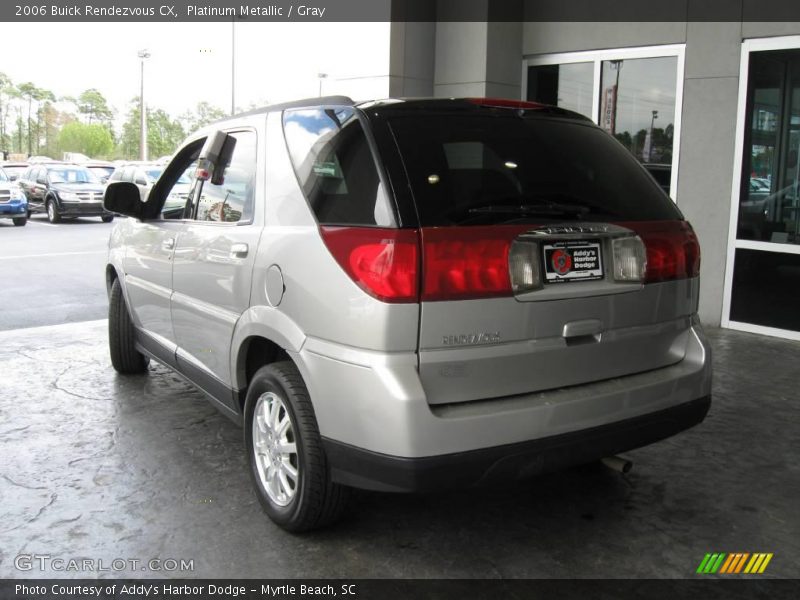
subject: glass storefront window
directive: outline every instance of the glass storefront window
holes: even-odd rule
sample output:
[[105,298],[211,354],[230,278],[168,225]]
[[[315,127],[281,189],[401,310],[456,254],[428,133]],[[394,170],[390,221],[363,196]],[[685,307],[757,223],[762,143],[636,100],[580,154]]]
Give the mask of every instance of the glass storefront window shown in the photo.
[[737,239],[777,243],[800,244],[800,85],[800,50],[755,52],[750,55],[745,139],[737,232]]
[[680,50],[665,47],[660,50],[654,47],[650,56],[649,51],[637,50],[602,51],[580,62],[558,62],[558,56],[551,65],[540,58],[532,60],[527,69],[527,99],[566,108],[588,116],[623,144],[647,169],[666,193],[670,194],[673,180],[674,153],[676,146],[676,105],[678,94],[677,84]]
[[673,149],[677,62],[676,56],[619,60],[607,60],[602,62],[601,81],[601,101],[600,126],[615,137],[642,163],[671,166]]
[[528,69],[528,99],[568,109],[592,118],[593,96],[593,72],[594,68],[592,62],[583,62],[538,66],[533,66]]

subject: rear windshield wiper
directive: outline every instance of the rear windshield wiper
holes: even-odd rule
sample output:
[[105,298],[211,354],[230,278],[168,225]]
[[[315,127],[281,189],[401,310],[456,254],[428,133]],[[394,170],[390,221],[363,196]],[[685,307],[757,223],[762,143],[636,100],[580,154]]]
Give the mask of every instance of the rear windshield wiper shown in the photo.
[[467,209],[468,214],[509,214],[539,216],[568,215],[581,217],[590,212],[592,210],[585,206],[571,204],[551,202],[542,202],[544,203],[526,204],[497,204],[474,207]]

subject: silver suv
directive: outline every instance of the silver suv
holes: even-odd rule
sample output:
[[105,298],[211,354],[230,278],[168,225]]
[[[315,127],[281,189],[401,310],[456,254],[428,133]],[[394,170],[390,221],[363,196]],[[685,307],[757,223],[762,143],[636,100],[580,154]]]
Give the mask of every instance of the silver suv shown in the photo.
[[[319,528],[341,514],[351,488],[404,492],[464,487],[517,478],[608,456],[660,440],[701,422],[710,406],[711,368],[709,348],[697,317],[700,252],[697,238],[672,201],[624,147],[584,117],[552,106],[492,99],[389,100],[357,104],[345,97],[329,97],[273,106],[216,123],[187,139],[143,202],[134,183],[111,183],[105,194],[105,209],[130,216],[113,230],[106,273],[110,299],[109,338],[112,363],[121,374],[142,373],[153,358],[187,377],[226,415],[242,425],[253,484],[268,516],[289,531]],[[172,188],[187,170],[194,175],[185,206],[164,208]]]

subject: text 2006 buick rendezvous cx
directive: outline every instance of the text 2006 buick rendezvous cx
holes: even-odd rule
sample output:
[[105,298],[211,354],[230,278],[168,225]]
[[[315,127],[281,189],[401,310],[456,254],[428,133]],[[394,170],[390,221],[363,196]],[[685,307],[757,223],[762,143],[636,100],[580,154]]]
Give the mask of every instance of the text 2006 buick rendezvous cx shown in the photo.
[[[711,366],[709,348],[697,318],[700,255],[697,238],[672,201],[619,143],[583,117],[556,107],[488,99],[388,100],[356,104],[340,96],[273,106],[219,122],[193,135],[178,151],[144,203],[132,183],[112,183],[105,194],[105,209],[132,217],[118,224],[111,235],[107,275],[110,298],[109,338],[113,366],[121,373],[142,373],[152,357],[182,374],[204,391],[221,411],[243,425],[252,479],[266,513],[283,528],[299,532],[329,523],[341,513],[351,487],[388,491],[416,491],[468,486],[523,476],[604,457],[663,439],[702,421],[710,405]],[[172,186],[187,169],[195,175],[186,206],[165,205]]]

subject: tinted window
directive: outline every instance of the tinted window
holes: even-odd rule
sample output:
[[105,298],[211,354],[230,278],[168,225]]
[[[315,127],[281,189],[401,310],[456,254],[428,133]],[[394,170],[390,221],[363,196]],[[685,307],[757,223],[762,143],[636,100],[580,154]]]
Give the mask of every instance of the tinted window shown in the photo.
[[361,124],[357,118],[354,109],[347,107],[285,111],[284,116],[284,129],[289,154],[302,189],[318,221],[323,224],[364,225],[392,226],[394,222],[393,214],[381,184],[374,160]]
[[534,116],[520,116],[509,111],[509,115],[459,115],[447,114],[392,118],[390,122],[407,170],[422,226],[455,224],[474,225],[515,222],[614,221],[676,219],[680,215],[671,201],[623,147],[600,129],[580,123]]
[[230,164],[225,170],[223,184],[214,186],[210,180],[202,181],[195,220],[202,221],[230,222],[247,221],[252,218],[254,197],[254,182],[256,167],[256,134],[249,131],[242,131],[228,134],[236,140]]

